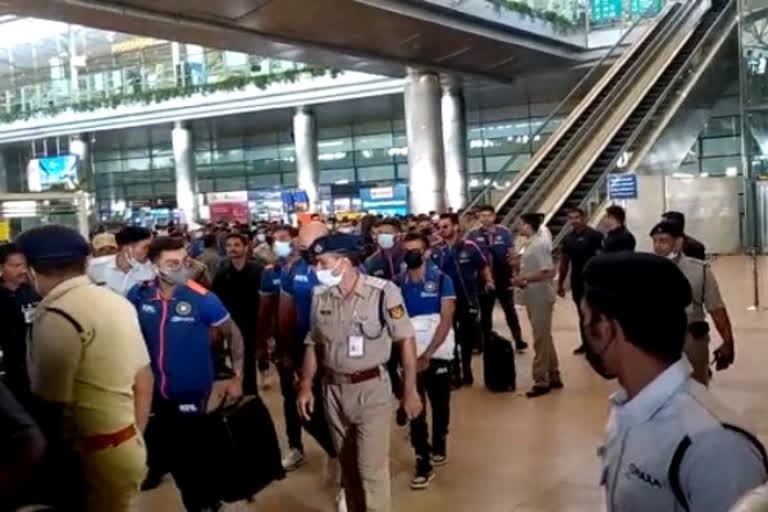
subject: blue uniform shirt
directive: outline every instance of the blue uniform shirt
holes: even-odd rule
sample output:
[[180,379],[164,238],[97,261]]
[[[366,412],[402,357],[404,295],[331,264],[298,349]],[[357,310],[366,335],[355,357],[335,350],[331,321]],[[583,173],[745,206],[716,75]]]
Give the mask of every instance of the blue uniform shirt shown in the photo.
[[472,231],[467,235],[467,239],[477,244],[488,260],[492,262],[494,273],[504,272],[508,272],[507,256],[510,250],[514,248],[514,243],[511,233],[508,228],[500,225],[495,225],[488,228],[480,228]]
[[127,298],[136,307],[141,328],[150,355],[156,386],[163,397],[183,403],[199,403],[210,391],[214,378],[214,367],[211,346],[210,328],[225,323],[229,318],[229,314],[217,296],[194,282],[176,288],[170,300],[163,297],[156,282],[148,282],[134,286],[129,292]]
[[432,263],[427,263],[424,279],[417,282],[411,280],[407,272],[403,272],[395,277],[394,281],[401,289],[408,316],[413,317],[421,315],[439,314],[441,311],[442,299],[457,298],[452,279]]
[[388,280],[392,280],[394,277],[407,268],[403,260],[403,255],[402,251],[396,250],[386,250],[379,249],[366,260],[364,265],[366,274]]
[[302,344],[309,330],[310,317],[311,309],[313,288],[319,284],[313,267],[305,260],[301,258],[288,267],[282,272],[281,285],[282,292],[288,294],[293,300],[296,308],[297,324],[297,328],[295,334],[295,340]]
[[260,287],[259,291],[261,295],[275,295],[279,294],[281,289],[283,268],[286,263],[284,259],[279,259],[277,263],[265,267],[262,273]]
[[454,284],[458,299],[468,302],[476,307],[480,289],[480,272],[488,265],[479,247],[474,242],[461,240],[452,246],[445,243],[440,244],[432,249],[432,262],[451,278]]

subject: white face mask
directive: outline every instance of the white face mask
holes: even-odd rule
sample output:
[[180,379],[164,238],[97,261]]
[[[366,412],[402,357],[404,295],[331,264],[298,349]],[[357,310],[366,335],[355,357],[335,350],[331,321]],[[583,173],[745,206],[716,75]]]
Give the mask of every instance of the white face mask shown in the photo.
[[266,234],[262,233],[257,233],[256,238],[259,243],[262,243],[266,241]]
[[353,226],[342,226],[338,228],[338,232],[341,233],[346,234],[350,234],[354,233],[355,229]]
[[381,248],[387,250],[393,248],[395,244],[395,235],[387,233],[382,233],[377,236],[377,242]]
[[291,252],[291,243],[288,241],[274,241],[274,250],[275,254],[279,257],[284,258],[289,256]]
[[317,270],[316,273],[318,280],[322,285],[330,287],[338,285],[341,281],[344,273],[343,270],[337,275],[334,275],[334,272],[341,266],[342,262],[341,259],[333,269],[329,269]]
[[679,255],[678,252],[674,251],[671,251],[667,256],[668,259],[673,260],[677,259],[678,255]]

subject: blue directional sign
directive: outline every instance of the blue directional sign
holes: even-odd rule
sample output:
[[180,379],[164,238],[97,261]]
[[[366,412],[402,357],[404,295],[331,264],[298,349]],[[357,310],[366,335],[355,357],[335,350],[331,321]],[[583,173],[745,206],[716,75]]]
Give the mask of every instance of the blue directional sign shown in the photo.
[[591,23],[597,24],[619,20],[623,17],[624,4],[623,0],[591,0]]
[[637,178],[636,174],[630,173],[624,174],[616,174],[608,176],[608,195],[610,200],[638,199],[638,194]]

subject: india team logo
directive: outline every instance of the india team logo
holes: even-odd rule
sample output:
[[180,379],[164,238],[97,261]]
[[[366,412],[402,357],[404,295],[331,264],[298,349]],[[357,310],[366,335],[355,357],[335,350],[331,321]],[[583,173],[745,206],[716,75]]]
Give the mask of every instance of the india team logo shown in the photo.
[[424,285],[424,290],[429,293],[433,293],[437,291],[437,284],[433,281],[426,281]]
[[190,314],[192,310],[191,304],[187,302],[183,301],[177,304],[175,309],[177,314],[181,316],[186,316]]

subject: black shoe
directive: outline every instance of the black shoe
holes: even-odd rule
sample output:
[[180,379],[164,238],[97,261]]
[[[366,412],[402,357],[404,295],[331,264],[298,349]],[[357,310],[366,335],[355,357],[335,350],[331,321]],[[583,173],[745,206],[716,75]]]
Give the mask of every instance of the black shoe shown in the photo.
[[517,341],[515,344],[516,349],[518,352],[522,352],[529,348],[529,345],[525,342],[521,340],[522,341]]
[[469,387],[473,386],[474,382],[474,380],[473,376],[468,376],[463,378],[463,386],[468,387]]
[[526,397],[531,398],[542,396],[550,392],[550,388],[542,386],[535,385],[526,393]]
[[562,380],[558,379],[556,380],[552,380],[551,379],[549,388],[553,390],[556,389],[563,389],[564,387]]
[[586,353],[586,346],[582,344],[582,345],[575,349],[573,352],[574,355],[582,355]]
[[432,466],[428,458],[424,459],[418,458],[415,473],[410,483],[411,489],[418,490],[422,490],[427,488],[435,476]]

